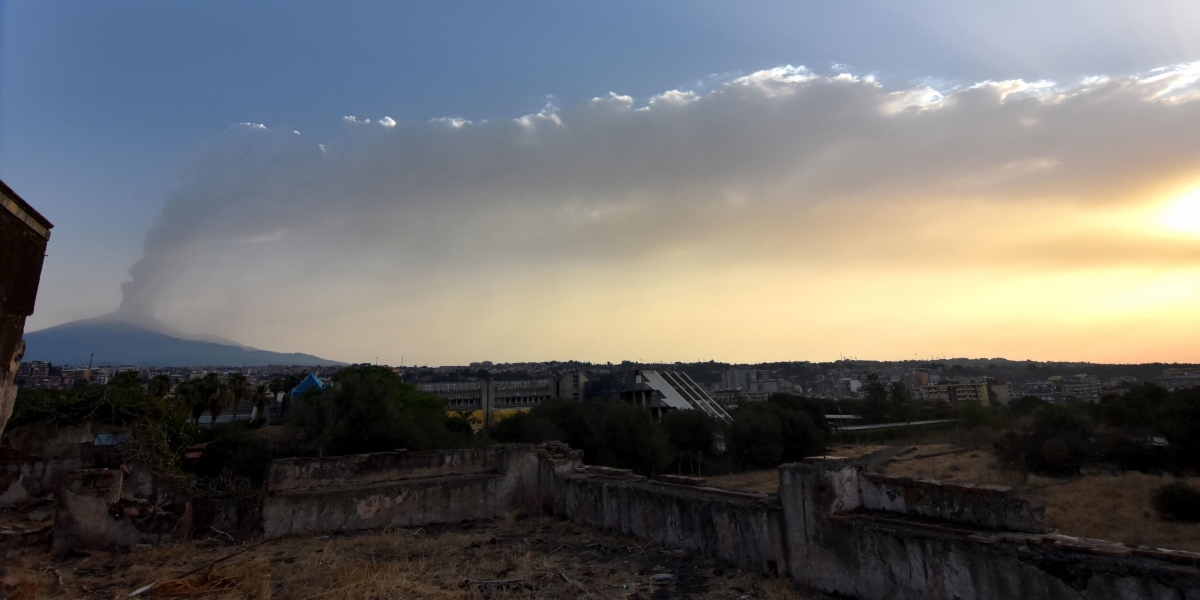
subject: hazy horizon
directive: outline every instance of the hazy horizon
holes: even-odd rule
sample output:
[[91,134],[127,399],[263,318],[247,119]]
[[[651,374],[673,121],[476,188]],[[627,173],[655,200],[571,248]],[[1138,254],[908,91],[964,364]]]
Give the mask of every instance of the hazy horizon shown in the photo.
[[[180,20],[144,3],[121,4],[141,27],[180,28],[178,41],[130,29],[145,46],[99,45],[100,56],[165,51],[193,71],[149,57],[113,72],[113,85],[84,74],[86,44],[63,41],[69,33],[94,35],[111,15],[71,15],[62,25],[31,5],[5,5],[0,177],[55,223],[31,331],[100,315],[279,352],[302,352],[347,362],[464,364],[475,361],[828,361],[844,354],[896,361],[943,355],[1112,363],[1200,362],[1200,64],[1200,7],[1176,2],[1071,4],[1079,12],[1019,2],[1005,8],[923,1],[901,10],[858,1],[804,12],[772,4],[739,12],[713,5],[656,8],[641,30],[628,22],[630,6],[549,11],[546,18],[581,28],[588,17],[635,46],[608,58],[589,49],[604,33],[587,33],[576,43],[537,26],[513,58],[473,72],[488,44],[456,49],[426,38],[438,50],[423,59],[418,42],[375,33],[379,46],[364,46],[350,20],[325,24],[312,6],[280,12],[282,22],[335,41],[324,55],[274,22],[258,30],[225,24],[217,7]],[[396,24],[468,37],[435,9]],[[229,36],[238,51],[206,57],[194,44],[215,30]],[[785,13],[804,21],[805,35],[765,25]],[[95,107],[59,97],[66,90],[98,89]],[[819,24],[854,18],[843,39],[820,33]],[[144,86],[169,68],[172,83],[160,92]],[[272,40],[304,49],[299,58],[275,51]],[[305,64],[321,65],[313,81],[301,86]],[[517,15],[501,15],[496,25],[517,28]],[[254,71],[237,71],[239,61],[262,62]],[[670,42],[651,41],[671,23]],[[294,79],[271,80],[274,67]],[[69,124],[83,110],[90,122]]]

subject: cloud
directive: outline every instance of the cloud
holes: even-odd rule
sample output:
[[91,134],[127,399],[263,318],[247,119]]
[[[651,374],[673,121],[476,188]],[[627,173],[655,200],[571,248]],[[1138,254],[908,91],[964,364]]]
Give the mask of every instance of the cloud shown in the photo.
[[[642,103],[614,92],[571,107],[552,106],[517,119],[408,121],[343,119],[350,126],[323,142],[258,125],[232,128],[186,166],[146,241],[144,256],[131,270],[120,311],[128,318],[160,321],[269,346],[282,338],[314,352],[388,351],[388,335],[450,362],[466,352],[506,352],[491,336],[547,351],[589,347],[565,341],[572,329],[600,336],[608,325],[572,326],[549,299],[578,308],[576,318],[590,322],[620,321],[611,311],[639,310],[628,299],[644,298],[644,310],[670,321],[688,313],[698,329],[748,319],[756,307],[707,305],[704,291],[734,286],[771,290],[765,276],[786,279],[788,294],[813,284],[808,311],[823,307],[821,279],[843,281],[851,273],[878,282],[904,277],[929,283],[985,268],[997,277],[1099,268],[1089,255],[1159,268],[1195,257],[1193,242],[1132,234],[1125,219],[1104,217],[1143,206],[1147,198],[1200,176],[1200,102],[1195,102],[1200,67],[1190,63],[1138,75],[1102,75],[1067,84],[1016,81],[988,82],[960,89],[887,88],[872,79],[785,66],[733,79],[704,92],[671,90]],[[779,347],[770,324],[755,338],[712,336],[727,348]],[[673,309],[662,303],[667,290],[687,290]],[[644,327],[668,335],[648,316]]]

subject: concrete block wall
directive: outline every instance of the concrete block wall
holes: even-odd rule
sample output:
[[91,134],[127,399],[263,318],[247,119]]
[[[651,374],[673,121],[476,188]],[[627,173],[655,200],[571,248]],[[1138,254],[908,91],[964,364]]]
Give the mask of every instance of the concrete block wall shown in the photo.
[[402,452],[317,459],[286,459],[272,464],[263,512],[266,535],[348,530],[492,518],[538,509],[574,521],[713,556],[747,569],[787,575],[803,587],[865,600],[884,599],[1094,598],[1107,600],[1162,599],[1200,599],[1200,554],[1137,547],[1046,533],[1039,512],[1001,488],[882,477],[863,473],[848,460],[828,459],[781,466],[779,495],[746,494],[704,487],[701,482],[651,481],[625,470],[582,465],[578,453],[558,443],[419,453]]
[[987,528],[1036,533],[1048,532],[1044,515],[1044,510],[1012,495],[1010,487],[997,485],[982,485],[917,478],[899,477],[859,472],[857,479],[860,503],[863,509],[894,512],[982,526]]
[[117,550],[141,543],[159,544],[184,539],[189,535],[191,522],[190,505],[185,504],[179,513],[164,510],[146,501],[122,496],[124,472],[117,469],[81,469],[66,474],[58,491],[53,534],[53,552],[60,556],[76,548],[88,549]]
[[269,470],[262,515],[264,532],[269,536],[303,533],[356,530],[394,526],[409,526],[501,517],[540,502],[539,461],[545,450],[539,446],[514,444],[482,448],[421,452],[400,451],[324,458],[299,458],[274,461]]
[[688,549],[725,560],[751,570],[778,573],[785,563],[782,533],[782,511],[777,498],[765,495],[749,494],[648,480],[623,470],[589,467],[570,472],[559,471],[547,477],[551,512],[566,519],[654,541],[668,547]]
[[862,477],[847,461],[829,460],[781,466],[779,493],[783,509],[788,573],[798,583],[817,590],[866,600],[904,598],[973,600],[997,598],[1096,599],[1200,598],[1200,555],[1151,549],[1137,550],[1115,543],[993,528],[973,522],[981,519],[977,513],[944,512],[936,519],[909,509],[909,504],[873,506],[874,500],[863,501],[862,483],[878,485]]

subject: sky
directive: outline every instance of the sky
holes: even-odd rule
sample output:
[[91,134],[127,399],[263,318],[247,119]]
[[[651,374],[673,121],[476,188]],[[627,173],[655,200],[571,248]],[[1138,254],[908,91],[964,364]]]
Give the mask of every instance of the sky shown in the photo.
[[77,2],[0,0],[0,177],[55,223],[36,309],[26,331],[105,314],[163,329],[341,360],[435,365],[487,360],[734,361],[927,358],[935,355],[1119,362],[1200,361],[1200,9],[1196,2],[1069,0],[1062,2],[955,0],[804,2],[337,2]]

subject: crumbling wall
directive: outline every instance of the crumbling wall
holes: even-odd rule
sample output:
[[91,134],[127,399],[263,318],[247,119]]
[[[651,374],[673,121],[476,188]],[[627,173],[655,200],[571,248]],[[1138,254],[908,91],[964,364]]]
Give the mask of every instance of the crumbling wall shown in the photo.
[[95,446],[96,435],[103,433],[123,434],[122,428],[87,423],[57,426],[44,423],[30,424],[8,431],[0,448],[0,508],[18,506],[52,496],[61,484],[65,475],[71,471],[83,468],[119,466],[118,448],[113,446]]
[[578,522],[713,556],[745,568],[786,575],[807,588],[861,599],[980,599],[991,598],[1200,599],[1200,554],[1152,549],[1046,533],[1040,513],[1001,486],[975,486],[867,475],[848,460],[826,459],[781,466],[779,495],[747,494],[704,487],[702,479],[682,478],[654,481],[625,470],[582,465],[578,453],[558,443],[419,453],[400,452],[316,459],[286,459],[272,464],[263,514],[266,535],[345,530],[490,518],[536,509]]
[[34,210],[10,188],[0,180],[0,435],[4,432],[7,421],[12,412],[16,394],[15,375],[24,352],[23,330],[26,318],[33,313],[40,276],[52,224]]
[[[900,477],[871,473],[859,473],[856,479],[859,501],[863,509],[901,513],[981,526],[996,529],[1035,533],[1047,532],[1044,510],[1014,496],[1008,486],[982,485],[917,478]],[[852,498],[854,492],[848,490]]]
[[422,452],[398,451],[337,457],[281,459],[273,462],[269,470],[263,510],[263,527],[267,536],[324,531],[342,531],[502,517],[537,501],[541,487],[539,483],[539,455],[545,449],[525,443],[469,449]]
[[83,469],[67,473],[58,491],[53,536],[53,551],[60,556],[76,548],[116,550],[140,543],[156,544],[185,539],[190,532],[190,505],[185,504],[183,513],[168,511],[146,501],[122,496],[124,473],[118,469]]
[[[1195,567],[1199,554],[1138,549],[1115,543],[991,528],[977,521],[1004,520],[983,515],[979,507],[995,500],[979,500],[977,491],[944,486],[937,491],[944,496],[923,505],[922,501],[897,503],[898,498],[871,499],[872,487],[881,485],[862,475],[845,460],[823,460],[780,467],[780,493],[783,508],[789,573],[799,584],[822,591],[864,599],[922,598],[941,599],[1029,598],[1066,599],[1200,598],[1200,570]],[[959,507],[977,502],[970,510],[921,514],[936,506]]]
[[649,480],[624,470],[599,467],[586,467],[572,470],[556,464],[554,472],[547,474],[549,505],[553,513],[570,520],[654,541],[668,547],[687,549],[719,558],[749,569],[776,573],[784,563],[782,532],[782,510],[777,498],[761,494],[749,494]]

